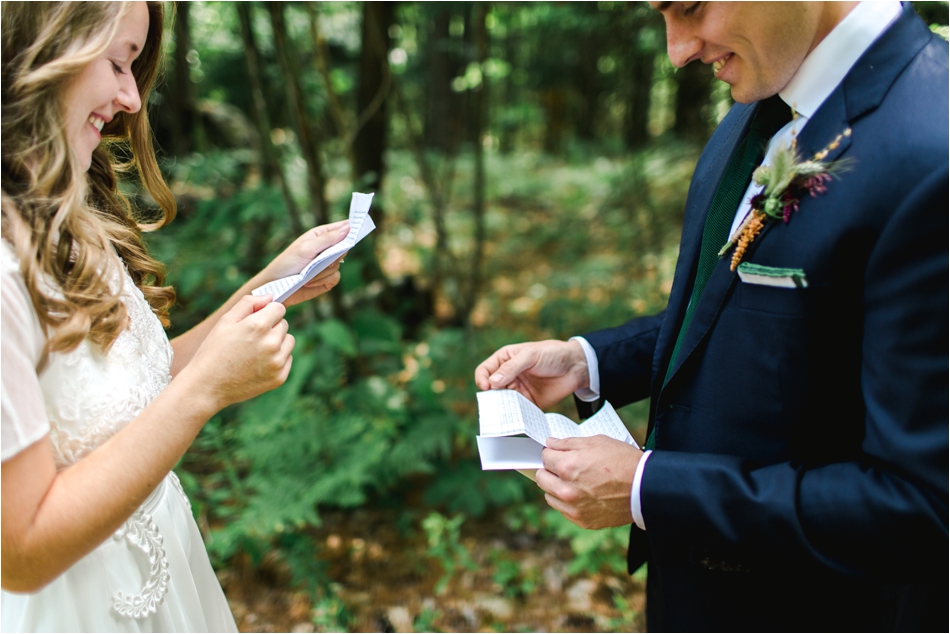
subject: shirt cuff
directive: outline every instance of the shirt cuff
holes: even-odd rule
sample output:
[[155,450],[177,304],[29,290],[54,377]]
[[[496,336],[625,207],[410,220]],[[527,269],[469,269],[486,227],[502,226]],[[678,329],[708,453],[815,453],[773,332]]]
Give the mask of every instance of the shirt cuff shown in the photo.
[[635,524],[642,530],[646,530],[642,514],[640,490],[644,468],[647,461],[652,452],[651,450],[645,451],[638,464],[635,473],[632,485],[631,494],[631,513]]
[[592,402],[600,399],[600,387],[598,363],[597,357],[595,351],[586,339],[576,335],[569,340],[576,340],[581,346],[584,353],[588,368],[590,382],[588,387],[577,390],[573,393],[578,399],[584,402]]

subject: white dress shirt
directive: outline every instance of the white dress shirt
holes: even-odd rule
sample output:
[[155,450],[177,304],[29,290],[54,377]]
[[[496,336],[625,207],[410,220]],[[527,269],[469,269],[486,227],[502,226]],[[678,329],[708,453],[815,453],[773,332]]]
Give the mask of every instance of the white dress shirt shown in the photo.
[[[777,149],[788,146],[818,109],[843,80],[854,64],[880,35],[898,18],[902,9],[899,1],[861,1],[808,55],[788,84],[779,94],[780,98],[796,112],[797,117],[777,132],[771,139],[762,165],[770,165]],[[574,393],[578,399],[589,403],[600,397],[600,383],[597,357],[593,348],[583,337],[573,337],[583,348],[589,370],[590,386]],[[638,463],[631,489],[631,511],[635,524],[641,529],[646,529],[641,509],[640,487],[646,462],[652,452],[647,450]],[[763,188],[753,182],[749,186],[738,208],[730,232],[730,236],[737,230],[751,209],[750,202]]]

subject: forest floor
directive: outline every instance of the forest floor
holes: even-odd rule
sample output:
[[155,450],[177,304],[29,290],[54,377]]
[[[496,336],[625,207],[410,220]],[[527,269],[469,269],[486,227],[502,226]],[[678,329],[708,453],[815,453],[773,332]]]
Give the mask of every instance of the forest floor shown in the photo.
[[[426,553],[429,545],[423,533],[406,535],[400,528],[400,511],[362,509],[353,513],[327,514],[320,529],[314,532],[338,596],[348,616],[341,620],[328,619],[325,605],[314,605],[308,592],[290,590],[290,572],[280,559],[266,556],[259,567],[238,562],[218,574],[241,632],[310,632],[345,628],[357,632],[408,632],[417,631],[472,632],[546,632],[644,631],[644,586],[639,577],[603,573],[570,575],[567,568],[573,553],[567,540],[547,539],[525,532],[511,532],[497,515],[468,519],[462,527],[460,540],[476,566],[454,574],[440,595],[436,589],[443,572],[441,564]],[[521,579],[521,584],[508,584],[498,559],[510,562],[507,575]]]

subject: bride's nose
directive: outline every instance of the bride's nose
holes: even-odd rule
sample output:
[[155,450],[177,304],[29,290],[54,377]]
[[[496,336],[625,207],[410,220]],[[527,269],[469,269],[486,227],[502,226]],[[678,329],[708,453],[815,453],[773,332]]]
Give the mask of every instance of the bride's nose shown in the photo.
[[130,71],[124,75],[120,77],[120,89],[115,102],[120,109],[130,113],[137,113],[141,108],[141,98],[134,75]]

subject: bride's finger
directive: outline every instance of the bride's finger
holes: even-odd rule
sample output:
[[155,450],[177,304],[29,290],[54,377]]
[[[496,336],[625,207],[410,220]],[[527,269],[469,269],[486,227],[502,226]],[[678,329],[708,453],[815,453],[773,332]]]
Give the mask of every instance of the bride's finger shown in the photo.
[[334,270],[326,274],[322,274],[305,284],[305,288],[312,288],[326,287],[326,291],[332,288],[341,280],[341,275],[338,270]]
[[310,231],[316,236],[320,236],[340,230],[344,225],[348,225],[349,221],[347,219],[316,227]]
[[290,373],[293,361],[293,358],[291,354],[287,359],[284,365],[281,369],[278,375],[278,379],[281,385],[285,382]]
[[291,355],[296,343],[295,338],[292,334],[285,334],[280,347],[280,354],[281,358],[289,358]]

